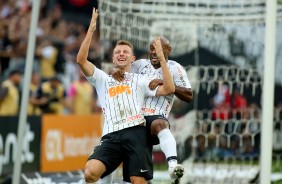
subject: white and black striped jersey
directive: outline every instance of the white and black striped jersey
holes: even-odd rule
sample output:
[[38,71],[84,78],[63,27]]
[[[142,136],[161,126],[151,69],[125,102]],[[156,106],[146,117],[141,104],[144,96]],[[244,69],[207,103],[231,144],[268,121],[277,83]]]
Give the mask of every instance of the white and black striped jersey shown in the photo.
[[96,88],[100,104],[104,114],[105,120],[104,119],[103,135],[116,131],[130,127],[138,125],[146,121],[145,120],[141,112],[141,108],[144,102],[145,97],[150,96],[155,96],[157,90],[150,90],[149,85],[150,79],[142,75],[133,73],[125,73],[125,80],[122,82],[118,82],[112,78],[112,76],[107,74],[101,70],[95,67],[94,75],[90,77],[86,77],[89,82]]
[[[162,115],[167,118],[172,107],[175,97],[174,93],[172,95],[157,97],[147,97],[143,106],[142,109],[144,116],[153,115]],[[162,72],[161,68],[155,69],[151,64],[149,59],[141,59],[132,63],[131,70],[132,73],[136,73],[144,75],[148,77],[158,79],[162,79]],[[191,85],[188,79],[187,73],[186,72],[182,66],[178,63],[174,61],[168,59],[167,64],[169,69],[173,77],[174,82],[176,86],[184,87],[187,88],[191,88]]]

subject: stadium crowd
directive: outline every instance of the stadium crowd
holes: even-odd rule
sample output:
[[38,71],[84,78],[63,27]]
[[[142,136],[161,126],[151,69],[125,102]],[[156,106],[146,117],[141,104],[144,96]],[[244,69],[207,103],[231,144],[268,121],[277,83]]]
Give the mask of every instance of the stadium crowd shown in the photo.
[[[28,109],[29,115],[37,115],[43,113],[66,114],[89,114],[93,112],[100,112],[100,108],[97,106],[95,89],[86,81],[79,71],[78,67],[75,60],[81,42],[84,37],[87,27],[82,23],[62,18],[62,9],[59,3],[53,1],[52,8],[50,8],[50,1],[42,0],[38,25],[36,32],[36,48],[35,52],[32,77],[30,87],[30,97]],[[9,0],[0,2],[0,72],[1,90],[0,99],[1,103],[0,110],[0,115],[17,115],[19,112],[19,108],[21,89],[25,86],[21,86],[25,66],[30,22],[31,18],[31,5],[29,0]],[[94,62],[96,66],[100,67],[100,46],[98,40],[91,45],[90,52],[90,60]],[[99,39],[99,33],[94,35],[94,40]]]

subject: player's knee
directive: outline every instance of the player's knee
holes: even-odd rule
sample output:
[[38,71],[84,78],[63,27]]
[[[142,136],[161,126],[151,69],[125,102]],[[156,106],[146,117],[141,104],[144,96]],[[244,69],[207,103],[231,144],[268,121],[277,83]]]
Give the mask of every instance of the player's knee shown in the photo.
[[132,176],[130,177],[131,183],[132,184],[146,184],[146,182],[145,178],[137,176]]
[[153,121],[151,125],[151,133],[152,135],[156,135],[161,131],[164,129],[169,128],[169,123],[166,121],[162,119],[157,119]]
[[85,182],[90,183],[92,183],[98,181],[100,177],[95,171],[91,171],[88,167],[87,169],[86,167],[84,175]]

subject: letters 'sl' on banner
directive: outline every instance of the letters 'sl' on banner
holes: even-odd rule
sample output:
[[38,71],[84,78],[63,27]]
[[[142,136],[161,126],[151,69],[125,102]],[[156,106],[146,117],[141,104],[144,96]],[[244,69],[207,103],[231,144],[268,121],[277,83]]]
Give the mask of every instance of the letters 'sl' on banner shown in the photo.
[[97,115],[82,116],[78,116],[72,115],[68,116],[46,115],[42,116],[42,131],[41,154],[41,171],[44,172],[69,171],[73,170],[84,169],[87,159],[96,145],[98,144],[101,137],[102,131],[101,114],[95,114]]

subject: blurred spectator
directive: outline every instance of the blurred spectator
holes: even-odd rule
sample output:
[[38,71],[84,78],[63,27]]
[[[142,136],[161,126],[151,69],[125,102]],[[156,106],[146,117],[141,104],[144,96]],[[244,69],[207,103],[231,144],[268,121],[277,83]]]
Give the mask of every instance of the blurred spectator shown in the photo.
[[7,69],[8,69],[11,55],[12,47],[11,42],[8,36],[8,29],[7,25],[5,25],[1,20],[0,23],[0,73],[1,73]]
[[225,120],[230,118],[231,116],[231,97],[228,85],[224,84],[221,86],[219,86],[219,88],[218,92],[212,100],[214,107],[212,110],[212,119],[214,120],[218,119]]
[[93,99],[94,95],[93,96],[94,90],[91,84],[86,80],[86,79],[82,72],[80,71],[79,79],[75,81],[72,83],[68,92],[68,97],[69,109],[71,113],[81,115],[88,115],[92,113],[93,111],[94,103]]
[[10,16],[12,15],[16,8],[16,4],[14,0],[7,0],[5,1],[0,1],[0,19],[4,19],[9,17]]
[[[27,42],[28,38],[27,37],[29,29],[29,25],[31,14],[30,7],[25,5],[25,3],[22,4],[17,1],[18,2],[12,0],[8,1],[11,2],[9,6],[11,10],[9,15],[10,16],[6,17],[6,22],[5,22],[8,27],[8,36],[11,43],[12,48],[11,52],[12,52],[10,56],[9,71],[17,69],[23,69],[25,64],[25,59],[27,47]],[[21,7],[24,6],[24,8]]]
[[66,94],[63,86],[60,81],[58,77],[53,77],[47,81],[42,83],[38,89],[35,96],[31,98],[30,102],[34,105],[38,106],[41,110],[44,113],[59,114],[63,114],[64,112],[65,100]]
[[18,87],[21,81],[21,74],[19,71],[15,70],[9,74],[9,78],[6,80],[1,84],[0,93],[0,115],[3,116],[11,116],[16,115],[18,114],[19,100],[19,92]]
[[246,109],[247,107],[247,99],[240,93],[239,89],[235,89],[235,90],[233,94],[232,104],[232,108],[239,109]]
[[37,91],[40,85],[41,79],[41,77],[39,73],[35,72],[32,73],[30,88],[30,98],[28,106],[28,115],[40,115],[42,113],[40,108],[36,105],[32,104],[32,98],[36,95],[36,91]]
[[91,17],[92,8],[94,7],[98,8],[98,1],[96,0],[57,0],[58,3],[62,8],[64,12],[64,15],[66,18],[81,22],[85,24],[87,24],[89,23],[89,19],[87,19],[90,15]]
[[40,59],[40,71],[42,78],[43,81],[45,81],[49,79],[54,77],[56,75],[55,66],[57,60],[58,50],[54,47],[49,39],[44,39],[37,49],[36,53],[37,55]]

